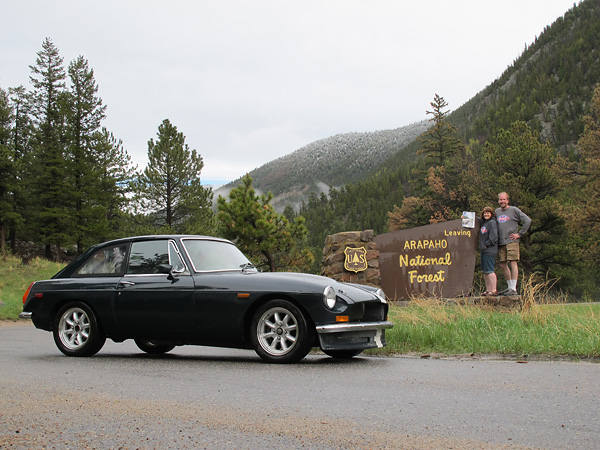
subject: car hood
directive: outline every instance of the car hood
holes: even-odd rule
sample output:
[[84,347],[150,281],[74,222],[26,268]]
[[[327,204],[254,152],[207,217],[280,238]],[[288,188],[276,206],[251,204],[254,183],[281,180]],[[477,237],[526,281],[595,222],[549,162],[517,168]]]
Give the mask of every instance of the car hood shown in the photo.
[[254,272],[246,273],[246,282],[254,286],[256,290],[285,292],[303,294],[301,293],[322,294],[326,286],[332,286],[335,290],[337,295],[343,298],[349,303],[378,300],[382,300],[375,293],[375,288],[361,285],[339,282],[333,279],[322,276],[302,273],[272,272]]

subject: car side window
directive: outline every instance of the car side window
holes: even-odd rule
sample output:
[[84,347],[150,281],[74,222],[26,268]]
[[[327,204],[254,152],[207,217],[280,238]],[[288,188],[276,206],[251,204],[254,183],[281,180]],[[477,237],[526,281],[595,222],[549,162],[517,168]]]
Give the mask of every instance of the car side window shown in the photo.
[[158,268],[160,264],[169,264],[168,245],[168,240],[152,240],[132,243],[129,264],[127,274],[154,274],[159,273]]
[[160,273],[159,268],[161,264],[171,264],[174,272],[180,272],[185,271],[185,265],[182,260],[173,241],[170,241],[166,240],[157,240],[134,242],[132,246],[127,274],[155,274]]
[[95,276],[105,276],[123,274],[125,269],[125,261],[127,249],[127,244],[100,249],[91,255],[91,256],[76,273],[77,275],[84,276],[94,275]]

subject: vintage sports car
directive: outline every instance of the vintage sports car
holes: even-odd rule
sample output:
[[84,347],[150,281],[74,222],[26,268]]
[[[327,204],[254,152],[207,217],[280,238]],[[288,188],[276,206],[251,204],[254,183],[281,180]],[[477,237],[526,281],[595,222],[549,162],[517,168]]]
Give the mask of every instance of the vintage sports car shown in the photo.
[[342,283],[321,276],[295,273],[260,273],[235,245],[228,240],[201,236],[175,235],[170,236],[141,236],[110,241],[94,246],[50,279],[33,283],[24,295],[22,318],[31,318],[35,327],[52,332],[58,349],[67,356],[89,356],[99,352],[108,337],[117,343],[132,338],[141,350],[156,354],[165,353],[180,345],[196,345],[239,348],[253,348],[262,359],[275,363],[290,363],[300,361],[315,346],[332,357],[350,358],[369,348],[384,347],[386,330],[394,325],[387,320],[388,306],[383,291],[372,287]]

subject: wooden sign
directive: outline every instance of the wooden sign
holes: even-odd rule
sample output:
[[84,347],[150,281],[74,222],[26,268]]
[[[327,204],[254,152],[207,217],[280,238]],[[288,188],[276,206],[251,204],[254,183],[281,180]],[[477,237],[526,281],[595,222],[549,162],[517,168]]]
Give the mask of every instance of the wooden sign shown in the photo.
[[478,245],[478,225],[473,228],[463,227],[463,220],[451,221],[378,235],[374,239],[378,246],[382,288],[390,300],[408,300],[414,297],[455,297],[469,294],[472,288]]

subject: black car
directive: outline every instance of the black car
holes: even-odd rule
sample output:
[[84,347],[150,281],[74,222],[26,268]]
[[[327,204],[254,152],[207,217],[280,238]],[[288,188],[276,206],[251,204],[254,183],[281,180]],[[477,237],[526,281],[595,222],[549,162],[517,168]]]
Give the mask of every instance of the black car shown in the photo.
[[24,306],[20,318],[31,318],[35,327],[52,332],[58,349],[67,356],[91,356],[101,349],[107,337],[118,343],[132,338],[142,351],[158,354],[167,352],[179,345],[196,345],[254,349],[259,356],[268,362],[287,363],[301,361],[314,346],[333,357],[350,358],[369,348],[384,347],[386,330],[394,325],[387,320],[388,305],[382,291],[373,287],[342,283],[321,276],[295,273],[263,273],[258,271],[232,242],[218,238],[187,235],[133,237],[116,240],[94,246],[50,279],[33,283],[23,297]]

